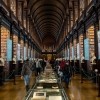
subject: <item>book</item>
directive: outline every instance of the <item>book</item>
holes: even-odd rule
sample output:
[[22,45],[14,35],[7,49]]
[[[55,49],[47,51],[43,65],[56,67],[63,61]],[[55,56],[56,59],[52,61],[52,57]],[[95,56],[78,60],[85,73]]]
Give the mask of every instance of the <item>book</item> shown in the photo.
[[49,96],[49,99],[47,100],[62,100],[62,97],[60,96]]
[[46,100],[46,92],[34,92],[33,97],[32,96],[31,100]]

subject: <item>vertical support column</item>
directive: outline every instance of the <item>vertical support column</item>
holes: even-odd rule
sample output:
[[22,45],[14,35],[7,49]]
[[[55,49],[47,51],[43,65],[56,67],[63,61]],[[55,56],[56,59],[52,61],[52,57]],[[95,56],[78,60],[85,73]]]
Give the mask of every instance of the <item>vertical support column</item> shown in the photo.
[[78,19],[80,16],[80,0],[78,0]]
[[[79,37],[78,32],[79,31],[75,30],[76,34],[76,51],[77,49],[77,45],[79,42]],[[78,58],[76,61],[76,65],[79,70],[80,68],[80,64],[78,63],[80,63]],[[77,54],[77,51],[76,52]],[[76,56],[76,58],[77,58],[77,57]]]
[[[98,97],[100,97],[100,66],[99,68],[100,64],[100,60],[98,55],[99,55],[98,51],[99,53],[98,48],[99,48],[98,45],[98,34],[97,33],[99,29],[99,20],[98,16],[99,18],[98,12],[98,8],[97,10],[95,6],[94,8],[95,13],[94,26],[94,33],[95,41],[94,39],[95,44],[95,48],[96,62],[96,66],[95,71],[97,75],[98,75],[96,78],[96,82],[98,82]],[[97,0],[96,1],[94,0],[94,4],[97,5]],[[97,73],[98,73],[99,74],[97,74]],[[97,79],[98,79],[98,80],[97,81]]]
[[76,19],[75,12],[75,6],[74,1],[72,1],[73,9],[72,13],[73,11],[73,26],[75,23],[75,17]]
[[84,0],[84,10],[88,5],[88,0]]
[[28,32],[28,22],[29,24],[28,20],[29,22],[28,17],[28,10],[26,10],[26,28]]
[[10,38],[12,41],[12,61],[9,62],[9,75],[11,79],[14,79],[13,83],[14,81],[14,86],[15,84],[15,65],[13,63],[13,56],[14,58],[13,54],[14,56],[13,51],[13,31],[12,33],[13,27],[13,23],[11,23],[10,28]]
[[[18,58],[17,61],[17,65],[18,63],[17,68],[17,74],[20,75],[21,74],[21,70],[22,66],[21,62]],[[21,41],[20,34],[21,34],[19,30],[18,39],[18,43],[20,46],[21,49]],[[18,48],[19,48],[19,47],[18,46]],[[20,52],[21,52],[21,51],[20,50]],[[20,58],[21,60],[21,57]]]
[[16,0],[16,16],[18,19],[18,0]]
[[98,52],[98,34],[97,33],[99,29],[99,25],[98,12],[96,9],[95,7],[95,14],[94,27],[94,33],[95,41],[94,39],[95,45],[94,44],[95,48],[95,53],[97,61],[97,66],[98,64],[97,69],[99,69],[100,70],[99,66],[100,62],[99,58],[98,60],[99,57],[97,56],[99,55]]
[[10,0],[7,0],[7,5],[10,9]]
[[0,58],[1,56],[1,22],[2,16],[0,14]]
[[[83,22],[83,48],[85,48],[84,45],[84,39],[86,39],[86,29],[85,22]],[[83,68],[86,72],[87,70],[87,60],[85,60]],[[83,54],[85,58],[85,51],[83,51]]]
[[69,32],[71,29],[71,14],[69,10],[69,19],[68,17],[69,21]]
[[26,59],[26,55],[25,57],[26,53],[25,55],[26,51],[25,53],[26,44],[25,39],[25,34],[24,36],[24,62]]
[[22,10],[21,8],[22,12],[22,24],[24,27],[24,19],[23,21],[24,17],[24,2],[22,2],[21,6],[22,4]]

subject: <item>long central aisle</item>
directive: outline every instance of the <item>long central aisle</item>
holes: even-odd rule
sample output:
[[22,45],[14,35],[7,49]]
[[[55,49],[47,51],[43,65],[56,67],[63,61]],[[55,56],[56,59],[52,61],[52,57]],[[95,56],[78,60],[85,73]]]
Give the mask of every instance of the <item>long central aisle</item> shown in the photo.
[[45,71],[40,73],[38,76],[37,76],[35,85],[33,85],[32,90],[31,88],[25,97],[24,100],[54,100],[52,99],[57,100],[69,100],[67,95],[61,84],[61,82],[57,75],[52,68],[52,67],[49,63],[48,61],[45,68]]
[[[98,92],[95,86],[96,85],[87,80],[84,80],[84,83],[80,83],[80,76],[76,75],[73,77],[68,89],[65,87],[65,83],[62,83],[63,86],[65,90],[67,95],[69,98],[69,100],[100,100],[100,98],[97,97]],[[13,85],[13,82],[5,82],[3,86],[0,87],[0,100],[23,100],[23,98],[26,94],[25,91],[26,93],[23,80],[20,79],[20,77],[17,77],[16,80],[16,85]],[[34,73],[31,79],[31,87],[35,82],[35,78],[36,80]]]

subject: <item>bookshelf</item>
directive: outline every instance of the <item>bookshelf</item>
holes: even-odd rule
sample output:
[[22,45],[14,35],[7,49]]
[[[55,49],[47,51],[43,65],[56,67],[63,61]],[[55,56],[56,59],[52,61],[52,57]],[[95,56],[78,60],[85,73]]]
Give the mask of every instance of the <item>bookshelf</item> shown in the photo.
[[72,43],[70,43],[70,57],[72,60]]
[[30,58],[31,54],[30,55],[31,51],[31,46],[29,46],[28,49],[28,58]]
[[75,38],[74,41],[74,55],[77,59],[77,43]]
[[6,28],[2,26],[1,27],[1,55],[3,56],[7,56],[6,51],[7,53],[7,40],[10,36],[9,37],[10,33],[9,30]]
[[3,1],[7,6],[7,0],[3,0]]
[[25,45],[26,49],[26,58],[28,58],[28,45],[27,41]]
[[83,35],[82,33],[79,37],[80,50],[80,54],[83,54]]
[[17,48],[18,40],[18,35],[17,37],[14,33],[13,38],[13,57],[16,56],[17,52]]
[[20,54],[21,58],[24,58],[24,42],[21,38],[20,43],[20,47],[21,45],[20,50],[21,53]]
[[10,0],[10,7],[15,16],[16,16],[16,1],[14,0]]
[[87,31],[87,36],[89,39],[89,52],[90,50],[89,54],[90,52],[90,56],[91,58],[91,53],[94,53],[94,26],[91,26]]

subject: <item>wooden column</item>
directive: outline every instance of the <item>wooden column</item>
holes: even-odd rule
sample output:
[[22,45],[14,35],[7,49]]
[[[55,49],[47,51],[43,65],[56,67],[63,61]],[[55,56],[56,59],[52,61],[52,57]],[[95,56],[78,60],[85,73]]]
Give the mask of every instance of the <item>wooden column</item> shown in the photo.
[[[86,39],[87,38],[86,33],[86,26],[84,21],[82,22],[83,24],[83,34],[82,32],[83,36],[83,50],[84,48],[84,39]],[[83,68],[86,72],[87,70],[87,62],[89,61],[85,60],[84,63],[84,68]],[[85,51],[83,51],[83,54],[85,58]],[[85,11],[84,13],[84,19],[86,16]]]
[[18,20],[18,0],[16,0],[16,16]]
[[[77,30],[75,30],[76,34],[76,50],[77,48],[77,43],[79,43],[79,35]],[[80,68],[79,64],[80,65],[79,63],[79,59],[76,60],[77,66],[79,68]],[[76,53],[77,53],[77,52],[76,51]]]
[[78,0],[78,19],[80,16],[80,0]]
[[12,41],[12,59],[13,57],[13,32],[12,34],[13,23],[11,23],[10,28],[10,38]]
[[88,0],[84,0],[84,10],[88,5]]
[[28,32],[28,20],[29,22],[28,17],[28,10],[26,10],[26,29]]
[[69,32],[71,29],[71,14],[69,10]]
[[24,19],[23,21],[24,17],[23,14],[24,16],[24,2],[22,2],[21,6],[22,4],[22,24],[24,27],[24,21],[23,23]]
[[15,66],[13,66],[13,54],[14,56],[13,52],[13,48],[14,50],[13,45],[13,31],[12,33],[13,27],[13,23],[11,23],[10,28],[10,38],[12,41],[12,61],[9,62],[9,74],[11,79],[15,77],[13,76],[14,74],[11,75],[11,72],[12,74],[15,69]]
[[7,5],[9,9],[10,7],[10,0],[7,0]]
[[[21,71],[22,65],[20,62],[21,62],[18,58],[17,62],[18,60],[17,65],[18,63],[17,68],[17,74],[20,75],[21,75]],[[19,43],[21,48],[21,36],[20,38],[21,31],[19,31],[18,38],[18,45]],[[21,51],[20,50],[20,52],[21,52]],[[20,58],[21,60],[21,57]]]
[[75,12],[75,6],[74,1],[72,1],[73,11],[72,10],[73,14],[73,26],[75,23],[75,17],[76,19]]
[[1,26],[2,16],[0,14],[0,57],[1,55]]
[[95,53],[97,61],[97,66],[96,67],[99,71],[100,73],[100,66],[99,68],[100,63],[100,59],[99,61],[98,57],[99,59],[98,54],[99,56],[98,51],[98,34],[97,33],[99,29],[99,20],[98,16],[99,18],[98,14],[98,10],[95,8],[94,7],[95,13],[94,26],[94,37],[95,37],[94,41],[95,45],[94,44],[95,48]]

